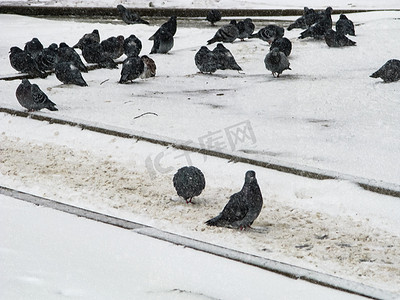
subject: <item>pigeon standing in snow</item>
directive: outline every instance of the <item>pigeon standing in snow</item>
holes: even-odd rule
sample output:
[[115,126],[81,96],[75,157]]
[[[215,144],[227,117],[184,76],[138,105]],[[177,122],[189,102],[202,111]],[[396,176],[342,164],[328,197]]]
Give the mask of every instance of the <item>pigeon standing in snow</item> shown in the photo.
[[140,40],[133,34],[124,40],[123,49],[124,47],[124,52],[127,57],[130,56],[138,56],[142,48],[142,44]]
[[340,34],[345,35],[349,34],[350,35],[355,36],[355,31],[353,22],[347,18],[347,16],[343,14],[341,14],[338,21],[337,21],[335,26],[336,28],[336,32]]
[[304,7],[303,15],[297,19],[296,20],[296,21],[288,26],[287,30],[289,31],[295,28],[307,29],[309,27],[316,22],[318,18],[318,14],[312,8]]
[[141,18],[137,13],[133,12],[130,11],[123,6],[124,5],[119,4],[118,6],[117,4],[117,9],[123,21],[127,24],[144,24],[149,25],[149,22],[146,21]]
[[80,86],[87,86],[87,84],[83,78],[79,69],[71,62],[58,62],[55,68],[55,74],[58,80],[59,80],[65,84],[72,84]]
[[240,191],[230,196],[230,200],[219,215],[205,222],[208,226],[213,226],[235,228],[244,229],[251,226],[260,213],[263,205],[263,201],[262,194],[256,179],[255,172],[250,170],[246,172],[244,185]]
[[177,17],[175,16],[171,16],[169,20],[161,25],[159,29],[148,39],[150,40],[154,40],[156,36],[159,36],[159,33],[161,30],[169,32],[172,37],[174,36],[177,30]]
[[256,33],[250,35],[249,38],[258,38],[269,43],[270,44],[275,40],[284,36],[284,28],[273,24],[270,24],[261,29]]
[[27,73],[31,76],[35,77],[39,77],[43,78],[48,77],[46,73],[40,70],[36,62],[31,55],[18,47],[14,46],[15,47],[11,47],[10,52],[9,58],[11,66],[16,70],[19,72]]
[[156,73],[156,65],[153,59],[152,59],[146,55],[142,55],[141,58],[144,64],[144,70],[142,74],[139,76],[143,79],[151,77],[155,77]]
[[210,22],[212,26],[215,26],[215,23],[221,20],[221,13],[220,11],[216,9],[212,9],[207,12],[206,20]]
[[348,38],[344,35],[336,32],[332,29],[329,29],[325,34],[325,40],[326,44],[330,47],[336,47],[355,46],[356,44],[357,43],[353,41]]
[[216,47],[213,51],[215,54],[217,58],[217,67],[222,70],[229,69],[234,70],[241,71],[242,69],[237,63],[232,54],[222,43],[218,43]]
[[206,46],[202,46],[199,50],[195,55],[194,60],[195,60],[195,64],[201,73],[214,73],[218,68],[218,60],[216,54],[212,51],[209,50]]
[[119,82],[120,84],[131,82],[136,79],[139,78],[144,71],[144,63],[142,59],[138,56],[130,56],[123,62],[123,66],[121,72],[121,76]]
[[82,55],[88,64],[89,63],[95,63],[99,65],[100,67],[104,68],[113,69],[117,69],[118,65],[114,62],[110,55],[106,53],[100,43],[96,42],[94,42],[88,43],[84,42],[81,47],[82,51]]
[[23,79],[21,83],[17,88],[16,93],[16,97],[18,101],[22,106],[30,111],[37,111],[45,108],[51,111],[55,111],[59,110],[55,106],[56,104],[52,102],[44,92],[35,84],[31,84],[28,79]]
[[232,20],[228,25],[225,25],[218,29],[213,38],[207,41],[207,44],[211,44],[216,42],[220,42],[231,43],[238,38],[239,34],[239,31],[236,25],[236,21]]
[[54,69],[58,61],[58,48],[57,44],[53,43],[48,47],[43,49],[36,58],[36,61],[38,66],[40,70],[45,71],[49,71]]
[[82,38],[81,37],[77,44],[74,45],[73,48],[77,48],[82,49],[83,44],[97,43],[100,43],[100,38],[99,31],[96,29],[95,29],[90,33],[84,34]]
[[274,77],[279,77],[281,73],[285,70],[291,70],[289,66],[290,66],[290,64],[285,54],[284,53],[279,51],[279,48],[275,47],[267,54],[264,60],[265,66],[267,69],[271,71]]
[[70,62],[76,66],[80,71],[86,73],[88,72],[87,68],[82,61],[80,56],[73,48],[69,47],[66,43],[62,42],[59,44],[58,53],[58,62]]
[[255,29],[255,26],[251,18],[247,18],[243,20],[238,22],[237,23],[237,27],[239,31],[239,33],[238,38],[242,40],[242,41],[252,35]]
[[174,44],[174,40],[173,36],[169,31],[164,28],[160,28],[160,30],[156,32],[153,42],[153,46],[151,50],[150,54],[157,53],[165,54],[169,52],[172,48]]
[[110,37],[105,40],[103,40],[100,44],[105,54],[111,58],[112,59],[117,59],[123,55],[124,53],[124,36],[120,35],[116,37]]
[[379,78],[383,79],[385,83],[398,81],[400,78],[400,60],[395,59],[391,59],[386,62],[382,67],[372,74],[371,73],[370,77],[375,78]]
[[317,22],[304,31],[300,33],[300,39],[305,39],[303,38],[311,37],[317,39],[323,39],[325,34],[328,30],[332,28],[332,19],[331,17],[332,9],[333,8],[329,7],[324,11],[319,14],[319,18]]
[[205,179],[204,175],[201,170],[193,166],[186,166],[179,169],[173,178],[173,184],[175,188],[178,195],[183,198],[187,203],[191,203],[193,197],[199,196],[205,187]]
[[284,37],[280,38],[279,38],[273,41],[271,44],[270,50],[271,50],[276,47],[287,56],[289,56],[291,52],[292,48],[292,44],[290,40],[288,38]]
[[33,38],[32,40],[26,43],[24,47],[24,51],[28,53],[35,59],[40,53],[43,49],[44,48],[42,44],[37,38]]

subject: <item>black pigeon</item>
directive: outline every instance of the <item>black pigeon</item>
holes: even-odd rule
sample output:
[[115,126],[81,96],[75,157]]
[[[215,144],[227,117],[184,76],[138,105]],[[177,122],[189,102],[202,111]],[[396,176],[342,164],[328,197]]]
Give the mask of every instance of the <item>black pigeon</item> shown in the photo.
[[251,226],[260,213],[263,205],[263,199],[254,171],[247,171],[245,177],[245,183],[240,191],[230,196],[230,200],[219,215],[205,222],[208,226],[213,226],[235,228],[244,229]]
[[290,40],[288,38],[284,37],[276,39],[272,43],[270,49],[271,50],[276,47],[287,56],[289,56],[291,52],[292,48],[292,44]]
[[80,86],[87,86],[87,84],[83,78],[79,69],[71,62],[60,62],[56,65],[55,70],[56,78],[65,84],[72,84]]
[[342,34],[342,35],[346,35],[348,34],[354,36],[355,36],[355,31],[353,22],[347,18],[347,16],[343,14],[341,14],[338,21],[337,21],[335,26],[336,28],[336,32]]
[[157,53],[165,54],[169,52],[172,48],[174,45],[174,40],[173,36],[169,31],[164,28],[160,28],[160,30],[156,32],[153,42],[153,46],[151,50],[150,54]]
[[47,48],[44,48],[36,58],[36,61],[38,66],[40,70],[45,71],[49,71],[54,69],[58,61],[58,48],[57,44],[53,43]]
[[319,13],[317,22],[301,33],[299,38],[301,39],[305,38],[310,37],[317,39],[323,39],[327,31],[332,28],[332,17],[331,19],[332,7],[327,7],[326,10]]
[[142,44],[140,40],[133,34],[124,40],[123,49],[124,47],[124,52],[126,56],[137,56],[139,55],[142,48]]
[[87,68],[82,61],[80,56],[73,48],[69,47],[66,43],[62,42],[61,42],[58,49],[58,62],[70,62],[76,66],[80,71],[86,73],[88,72]]
[[36,62],[31,55],[18,47],[11,47],[10,52],[9,58],[11,66],[16,70],[19,72],[26,73],[33,77],[39,77],[43,78],[48,77],[46,73],[40,70]]
[[213,38],[207,41],[207,44],[211,44],[217,42],[222,42],[231,43],[238,38],[239,34],[239,31],[236,25],[236,20],[232,20],[228,25],[225,25],[218,29]]
[[121,76],[119,82],[120,84],[131,82],[136,79],[139,78],[144,71],[144,63],[142,59],[138,56],[130,56],[123,62],[123,66],[121,72]]
[[123,21],[127,24],[144,24],[149,25],[149,22],[146,21],[141,18],[137,13],[133,12],[130,11],[123,6],[124,5],[119,4],[118,6],[117,4],[117,9]]
[[262,28],[256,33],[253,34],[248,37],[251,38],[258,38],[269,43],[270,44],[275,40],[284,36],[284,28],[273,24],[271,24]]
[[97,43],[95,42],[100,43],[100,38],[99,31],[96,29],[95,29],[90,33],[84,34],[82,38],[78,41],[79,42],[72,47],[74,48],[78,48],[82,49],[82,47],[84,44]]
[[88,44],[84,43],[83,42],[82,49],[82,56],[83,56],[87,63],[93,63],[98,64],[101,68],[116,69],[118,68],[118,65],[113,60],[104,50],[100,43],[94,42]]
[[211,9],[213,10],[209,10],[206,17],[206,20],[210,22],[212,26],[214,26],[216,22],[220,21],[221,19],[221,13],[220,11],[216,9]]
[[297,19],[294,23],[290,24],[287,29],[289,31],[295,28],[307,29],[309,27],[315,23],[318,19],[318,14],[312,8],[304,7],[303,15]]
[[215,54],[217,58],[217,68],[223,70],[228,69],[240,71],[242,69],[237,63],[234,58],[232,54],[222,43],[218,43],[216,47],[213,51]]
[[284,53],[279,51],[279,48],[275,47],[267,54],[264,60],[265,66],[267,69],[271,71],[274,77],[279,77],[281,73],[285,70],[291,70],[289,66],[290,66],[290,64],[285,54]]
[[239,32],[238,38],[242,40],[242,41],[252,35],[255,29],[255,26],[251,18],[247,18],[243,20],[238,22],[237,25]]
[[218,59],[215,53],[214,52],[209,50],[206,46],[202,46],[199,50],[195,55],[194,60],[195,60],[195,64],[201,73],[215,73],[218,68]]
[[400,78],[400,60],[394,59],[390,59],[378,70],[372,74],[371,73],[370,77],[375,78],[379,78],[383,79],[385,83],[398,81]]
[[117,59],[123,55],[124,53],[124,36],[120,35],[116,37],[111,37],[107,39],[102,41],[100,44],[102,48],[106,55],[110,57],[112,59]]
[[156,73],[156,65],[153,59],[152,59],[146,55],[142,55],[141,58],[144,64],[144,70],[143,72],[140,76],[142,79],[151,77],[155,77]]
[[201,170],[193,166],[186,166],[179,169],[176,173],[173,178],[173,184],[178,195],[183,198],[187,203],[191,203],[193,197],[199,196],[205,187],[205,179],[204,175]]
[[43,49],[44,48],[42,44],[37,38],[33,38],[33,39],[25,44],[24,49],[25,52],[30,54],[34,59],[40,54]]
[[18,101],[22,106],[30,111],[37,111],[45,108],[51,111],[55,111],[59,110],[55,106],[56,104],[52,102],[44,92],[35,84],[31,84],[28,79],[23,79],[21,83],[17,88],[16,93],[16,97]]
[[344,35],[336,32],[332,29],[329,29],[325,34],[325,40],[326,44],[330,47],[336,47],[355,46],[356,44],[357,43],[353,41],[348,38]]
[[177,17],[175,16],[171,16],[169,20],[165,23],[163,23],[160,27],[149,39],[150,40],[154,40],[156,36],[159,36],[159,32],[162,30],[169,32],[172,36],[174,36],[177,30]]

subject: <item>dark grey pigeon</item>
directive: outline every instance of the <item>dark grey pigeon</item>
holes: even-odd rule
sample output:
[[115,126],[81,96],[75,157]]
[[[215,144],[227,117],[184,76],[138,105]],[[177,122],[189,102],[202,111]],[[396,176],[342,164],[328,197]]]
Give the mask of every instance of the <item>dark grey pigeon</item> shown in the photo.
[[124,47],[124,52],[126,56],[137,56],[139,55],[142,48],[142,44],[140,40],[133,34],[124,40],[123,49]]
[[261,29],[256,33],[253,34],[248,37],[251,38],[258,38],[269,43],[270,44],[275,40],[284,36],[284,28],[273,24],[270,24]]
[[45,71],[49,71],[54,69],[58,61],[58,48],[57,44],[53,43],[48,47],[43,49],[36,59],[37,64],[40,70]]
[[347,16],[343,14],[341,14],[338,21],[337,21],[335,26],[336,28],[336,32],[340,34],[345,35],[349,34],[350,35],[355,36],[355,31],[353,22],[347,18]]
[[213,38],[207,41],[207,44],[211,44],[216,42],[220,42],[231,43],[238,38],[239,34],[239,31],[236,25],[236,21],[232,20],[229,25],[225,25],[218,29]]
[[251,18],[247,18],[243,20],[238,22],[237,25],[239,32],[238,38],[242,40],[242,41],[252,35],[255,29],[255,26]]
[[16,94],[17,99],[20,104],[29,111],[37,111],[45,108],[51,111],[55,111],[59,110],[55,106],[56,104],[52,102],[44,92],[35,84],[31,84],[28,79],[23,79],[20,85],[17,87]]
[[218,59],[215,53],[214,52],[209,50],[206,46],[202,46],[199,50],[195,55],[194,59],[197,67],[201,73],[215,73],[218,68]]
[[271,45],[270,50],[271,50],[276,47],[287,56],[289,56],[291,52],[292,48],[292,44],[290,40],[288,38],[284,37],[283,38],[279,38],[273,41]]
[[143,79],[151,77],[155,77],[156,73],[156,65],[153,59],[152,59],[146,55],[142,55],[141,58],[144,64],[144,70],[140,77],[141,78]]
[[153,42],[153,46],[151,50],[150,54],[156,53],[165,54],[169,52],[172,48],[174,45],[174,39],[172,34],[167,30],[163,28],[161,28],[155,35]]
[[356,44],[357,43],[353,41],[348,38],[344,35],[336,32],[332,29],[329,29],[325,34],[325,40],[326,44],[330,47],[336,47],[355,46]]
[[55,68],[55,74],[58,80],[59,80],[65,84],[72,84],[80,86],[87,86],[87,84],[83,78],[81,73],[79,69],[71,62],[58,62]]
[[18,47],[11,47],[10,52],[9,58],[11,66],[16,70],[19,72],[26,73],[33,77],[39,77],[43,78],[48,77],[46,73],[40,70],[36,62],[31,55]]
[[191,203],[193,198],[200,195],[203,190],[204,190],[205,186],[205,179],[204,175],[201,170],[193,166],[186,166],[179,169],[176,173],[173,178],[173,184],[178,195],[184,199],[187,203]]
[[123,66],[121,72],[121,76],[119,82],[120,84],[131,82],[136,79],[139,78],[144,71],[144,63],[142,59],[138,56],[130,56],[123,62]]
[[385,83],[398,81],[400,78],[400,60],[395,59],[391,59],[386,62],[381,68],[372,74],[371,73],[370,77],[375,78],[379,78],[383,79]]
[[70,62],[76,66],[80,71],[86,73],[88,72],[87,68],[82,61],[80,56],[73,48],[69,47],[66,43],[62,42],[61,42],[58,49],[58,62]]
[[25,52],[30,54],[35,60],[37,56],[38,56],[43,49],[44,48],[42,44],[37,38],[33,38],[33,39],[25,44],[24,49]]
[[242,69],[237,63],[232,54],[222,43],[218,43],[216,47],[213,51],[215,54],[217,58],[218,68],[219,69],[223,70],[228,69],[240,71]]
[[175,16],[171,16],[169,20],[161,25],[159,29],[148,39],[150,40],[154,40],[157,35],[158,37],[161,30],[169,32],[172,36],[174,36],[177,30],[177,17]]
[[108,56],[112,59],[117,59],[123,55],[124,53],[124,36],[120,35],[116,37],[111,37],[107,39],[102,41],[100,44],[107,56]]
[[275,47],[267,54],[264,60],[265,66],[267,69],[271,71],[274,77],[279,77],[281,73],[285,70],[291,70],[289,66],[290,66],[290,64],[285,54],[284,53],[279,51],[279,48]]
[[303,15],[297,19],[296,20],[296,21],[288,26],[287,30],[289,31],[295,28],[297,28],[306,29],[312,25],[316,22],[318,18],[318,14],[311,8],[310,10],[308,7],[304,7]]
[[330,7],[329,6],[326,10],[319,13],[317,22],[301,33],[299,38],[301,39],[305,38],[310,37],[317,39],[323,39],[326,32],[330,29],[332,29],[332,17],[331,19],[332,8]]
[[82,49],[83,44],[97,43],[100,43],[100,38],[99,31],[96,29],[95,29],[90,33],[84,34],[82,38],[78,41],[79,42],[72,47],[74,48],[78,48]]
[[208,226],[213,226],[244,229],[249,228],[260,214],[263,204],[263,200],[260,188],[257,182],[255,171],[247,171],[245,177],[245,183],[240,191],[230,196],[230,199],[219,215],[205,222]]
[[212,9],[207,12],[206,20],[210,22],[212,26],[215,26],[215,23],[221,20],[221,13],[220,11],[216,9]]
[[86,61],[86,62],[90,63],[94,63],[98,64],[101,68],[116,69],[118,68],[118,66],[109,55],[104,50],[100,43],[94,42],[86,44],[85,41],[82,45],[82,55]]
[[149,25],[149,22],[146,21],[141,18],[137,13],[130,11],[123,6],[124,5],[119,4],[118,6],[117,4],[117,9],[123,21],[127,24],[144,24]]

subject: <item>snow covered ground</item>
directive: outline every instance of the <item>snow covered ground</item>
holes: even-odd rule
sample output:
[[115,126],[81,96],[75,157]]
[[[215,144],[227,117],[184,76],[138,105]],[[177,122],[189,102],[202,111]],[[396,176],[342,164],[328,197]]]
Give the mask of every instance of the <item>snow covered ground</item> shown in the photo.
[[[0,114],[0,178],[3,185],[147,224],[166,230],[247,252],[292,263],[400,293],[400,214],[399,199],[366,192],[350,182],[329,180],[315,181],[243,164],[233,164],[219,159],[186,153],[151,144],[101,135],[77,129],[22,119]],[[279,78],[273,78],[262,63],[269,46],[259,40],[237,42],[228,45],[244,72],[220,71],[211,76],[198,74],[193,59],[195,52],[217,31],[206,24],[204,28],[178,28],[174,47],[169,55],[152,55],[157,64],[157,75],[154,79],[137,81],[128,85],[118,85],[119,70],[97,70],[84,75],[90,87],[61,86],[54,76],[34,80],[58,106],[59,111],[41,113],[100,123],[170,140],[178,140],[215,149],[216,145],[207,141],[221,140],[220,150],[258,158],[315,167],[400,184],[400,141],[398,83],[385,84],[368,76],[387,60],[396,57],[400,44],[398,38],[400,12],[373,12],[348,15],[356,24],[357,46],[344,49],[330,49],[322,41],[298,40],[299,29],[284,34],[293,41],[293,51],[290,59],[292,71],[287,71]],[[118,21],[106,23],[49,20],[10,15],[0,15],[2,30],[0,34],[0,69],[3,76],[15,73],[8,63],[8,49],[14,45],[22,46],[36,35],[44,44],[64,41],[72,45],[85,33],[97,28],[102,38],[120,34],[127,36],[134,32],[143,42],[142,54],[148,54],[152,44],[147,39],[158,27],[141,25],[127,26]],[[264,209],[254,225],[257,230],[245,232],[206,227],[203,222],[218,213],[232,193],[242,188],[244,174],[247,169],[255,169],[264,198]],[[193,205],[186,205],[176,197],[170,181],[176,168],[189,163],[199,166],[206,175],[207,188]],[[17,81],[0,81],[0,106],[22,109],[14,97]],[[243,140],[235,140],[235,133],[249,133]],[[379,5],[393,5],[397,3],[383,0]],[[157,113],[134,119],[145,112]],[[294,17],[276,18],[286,22]],[[271,22],[264,18],[265,25]]]

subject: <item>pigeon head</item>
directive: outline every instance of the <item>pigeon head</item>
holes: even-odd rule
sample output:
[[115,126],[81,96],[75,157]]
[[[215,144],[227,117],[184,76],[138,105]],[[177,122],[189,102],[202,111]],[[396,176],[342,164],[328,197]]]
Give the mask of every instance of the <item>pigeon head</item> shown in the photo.
[[122,12],[126,11],[126,8],[122,5],[121,4],[117,5],[117,7],[118,11]]
[[16,46],[12,46],[14,47],[11,47],[9,53],[19,53],[24,51],[20,48]]
[[278,47],[275,47],[271,49],[271,52],[272,56],[276,56],[279,55],[280,50],[279,49]]
[[48,49],[52,50],[53,51],[57,51],[58,47],[59,46],[55,43],[51,43],[53,44],[49,45]]
[[245,183],[251,183],[255,181],[256,181],[256,175],[254,171],[252,170],[250,170],[246,172],[245,177]]
[[237,23],[236,20],[231,20],[230,23],[231,25],[235,25],[236,27]]
[[69,47],[65,42],[61,42],[59,45],[59,48],[69,48]]
[[30,86],[31,84],[28,79],[23,79],[22,81],[22,85],[25,86]]
[[341,14],[339,19],[344,20],[348,20],[347,16],[343,14]]
[[329,7],[326,8],[325,13],[329,15],[332,13],[333,9],[333,8],[329,6]]

